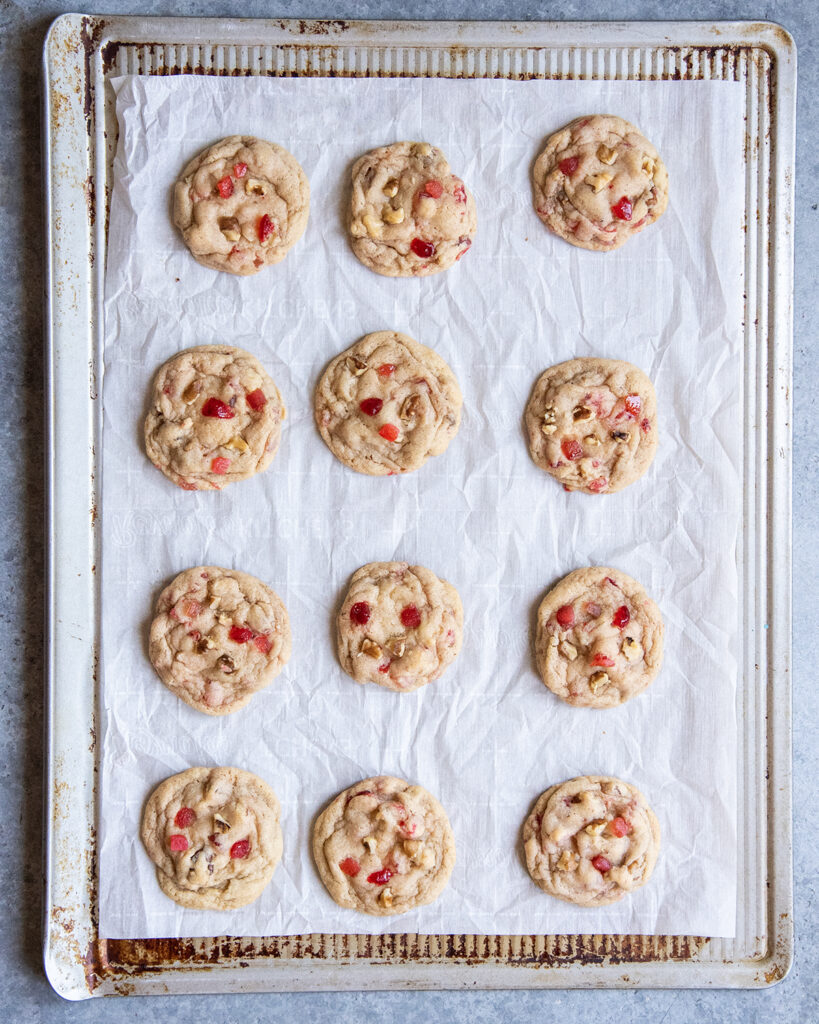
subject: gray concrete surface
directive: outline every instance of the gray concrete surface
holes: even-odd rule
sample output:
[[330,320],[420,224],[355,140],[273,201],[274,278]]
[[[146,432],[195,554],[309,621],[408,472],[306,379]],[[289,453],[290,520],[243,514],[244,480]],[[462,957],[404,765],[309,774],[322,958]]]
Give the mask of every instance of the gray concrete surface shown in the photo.
[[[817,495],[817,430],[811,414],[819,381],[811,319],[815,321],[818,254],[810,238],[819,225],[819,134],[814,108],[817,101],[819,10],[816,0],[785,2],[701,0],[671,4],[658,0],[535,2],[531,0],[401,0],[322,0],[246,0],[242,3],[153,0],[105,0],[98,8],[44,0],[0,0],[0,203],[4,236],[0,248],[0,417],[4,452],[0,464],[0,548],[3,571],[0,695],[0,889],[6,910],[0,933],[0,1007],[11,1021],[203,1021],[242,1024],[294,1020],[340,1024],[397,1020],[471,1022],[543,1020],[685,1024],[692,1022],[811,1021],[819,1018],[816,810],[815,788],[819,765],[815,736],[819,723],[812,586],[819,575]],[[672,18],[707,20],[762,19],[780,22],[794,35],[799,51],[799,119],[796,195],[796,255],[794,419],[794,730],[795,871],[797,950],[793,971],[779,986],[765,991],[523,992],[300,994],[104,1000],[69,1005],[51,991],[41,966],[41,848],[43,716],[43,548],[42,226],[40,162],[40,53],[47,26],[61,12],[80,9],[103,13],[198,16],[392,18],[650,20]]]

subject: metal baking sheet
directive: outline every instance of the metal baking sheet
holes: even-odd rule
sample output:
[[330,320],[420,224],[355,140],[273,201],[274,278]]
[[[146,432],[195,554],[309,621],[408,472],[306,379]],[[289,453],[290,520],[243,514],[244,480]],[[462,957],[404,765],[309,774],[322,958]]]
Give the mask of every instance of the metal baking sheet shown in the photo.
[[[118,18],[64,15],[51,28],[44,49],[44,134],[47,242],[47,359],[49,470],[48,718],[46,824],[45,966],[54,989],[72,1000],[106,994],[371,988],[684,987],[760,987],[784,978],[792,959],[790,700],[790,399],[792,328],[792,231],[796,54],[787,32],[770,23],[434,23],[260,21]],[[99,604],[97,491],[99,478],[101,306],[111,169],[117,133],[109,75],[126,73],[252,76],[359,76],[657,80],[727,79],[744,83],[746,94],[746,171],[743,527],[738,550],[743,650],[738,691],[738,905],[736,937],[568,935],[536,936],[301,935],[292,937],[109,940],[98,932],[96,908],[97,745]]]

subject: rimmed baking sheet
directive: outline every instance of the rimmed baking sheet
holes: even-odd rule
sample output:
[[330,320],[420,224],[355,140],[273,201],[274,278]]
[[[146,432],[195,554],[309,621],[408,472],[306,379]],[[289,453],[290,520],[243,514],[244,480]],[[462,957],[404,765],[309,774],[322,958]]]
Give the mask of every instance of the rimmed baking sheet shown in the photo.
[[[91,268],[76,252],[105,253],[107,196],[115,130],[107,76],[124,73],[488,76],[563,78],[726,78],[744,83],[750,130],[746,162],[746,244],[744,525],[739,563],[741,593],[750,595],[742,616],[743,655],[739,691],[739,819],[742,838],[763,836],[769,795],[759,783],[759,768],[767,759],[777,792],[778,846],[767,850],[759,839],[740,842],[737,937],[730,940],[596,936],[420,936],[357,937],[339,935],[219,942],[222,965],[209,983],[215,988],[355,987],[374,983],[366,972],[373,962],[389,965],[376,976],[381,987],[410,984],[445,987],[476,983],[496,987],[581,984],[766,984],[783,974],[789,955],[789,922],[770,915],[789,912],[789,773],[786,666],[768,661],[765,639],[784,629],[776,656],[787,659],[787,561],[772,558],[783,531],[765,531],[789,500],[785,393],[790,359],[790,235],[769,231],[788,210],[792,156],[792,43],[775,27],[723,26],[716,45],[708,40],[709,28],[694,26],[331,25],[218,23],[64,18],[53,27],[46,53],[52,246],[50,272],[51,358],[87,351],[92,375],[97,371],[101,259]],[[125,977],[141,991],[152,991],[158,973],[133,972],[139,960],[160,966],[161,987],[183,991],[193,968],[207,961],[214,939],[180,943],[108,941],[95,930],[94,839],[83,843],[85,864],[61,856],[67,842],[77,846],[78,808],[84,811],[90,836],[95,824],[94,787],[95,743],[86,752],[76,737],[96,728],[93,670],[97,641],[96,524],[86,518],[96,499],[91,482],[99,424],[94,395],[85,410],[67,409],[58,397],[84,378],[62,359],[51,383],[57,388],[52,420],[52,658],[66,645],[74,657],[70,668],[63,657],[51,663],[51,755],[52,815],[48,867],[50,894],[46,961],[55,986],[68,994],[120,990]],[[89,439],[89,500],[78,515],[75,474],[59,455],[71,431]],[[780,714],[761,725],[773,684]],[[562,966],[561,971],[508,971],[513,966]],[[251,961],[252,973],[230,971],[237,958]],[[764,896],[767,883],[780,897],[775,909]],[[70,606],[75,626],[66,634],[64,613]],[[776,238],[769,269],[766,249],[768,237]],[[68,685],[79,695],[67,711]],[[77,60],[76,42],[84,42],[83,59]],[[767,457],[782,447],[782,462]],[[66,576],[72,561],[79,577]],[[60,816],[71,805],[71,823]]]

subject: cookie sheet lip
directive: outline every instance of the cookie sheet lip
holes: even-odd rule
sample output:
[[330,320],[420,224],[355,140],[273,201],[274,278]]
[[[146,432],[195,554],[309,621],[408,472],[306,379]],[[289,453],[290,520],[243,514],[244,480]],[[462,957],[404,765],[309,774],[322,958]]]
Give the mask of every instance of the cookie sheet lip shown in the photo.
[[279,800],[268,784],[252,773],[234,767],[193,767],[161,781],[148,798],[143,811],[140,834],[146,851],[156,867],[157,880],[163,892],[182,906],[195,909],[230,910],[244,906],[257,898],[270,881],[281,858],[283,848]]
[[282,146],[251,136],[233,135],[215,143],[190,160],[181,173],[173,191],[173,219],[193,257],[208,268],[237,275],[251,275],[282,260],[304,232],[309,214],[310,184],[298,161]]
[[477,216],[474,198],[460,178],[453,174],[441,150],[425,142],[404,141],[377,148],[363,155],[353,166],[351,197],[348,218],[348,230],[354,255],[369,269],[386,276],[414,277],[430,275],[448,269],[467,252],[477,229]]
[[277,452],[286,411],[282,398],[274,382],[257,358],[250,353],[230,345],[202,345],[183,350],[166,361],[158,370],[153,381],[151,405],[144,426],[145,449],[149,459],[167,478],[185,490],[221,490],[226,484],[246,479],[267,468]]
[[358,472],[370,475],[392,475],[416,470],[430,457],[444,453],[460,427],[462,397],[456,377],[446,362],[433,350],[402,333],[386,330],[370,333],[333,359],[322,374],[315,391],[315,421],[322,438],[334,455],[343,463]]
[[213,566],[196,566],[179,573],[159,596],[149,635],[149,658],[159,678],[173,693],[195,709],[209,715],[225,715],[243,708],[258,691],[268,686],[281,671],[291,655],[291,631],[286,607],[274,590],[257,578],[245,572]]
[[341,906],[376,916],[396,915],[433,902],[445,888],[454,866],[456,857],[454,836],[444,808],[426,789],[391,776],[377,776],[364,779],[341,792],[318,816],[313,827],[312,852],[321,879],[334,901]]
[[609,776],[580,776],[551,787],[541,794],[523,825],[522,836],[527,868],[532,879],[544,891],[557,898],[580,906],[597,907],[617,902],[649,880],[657,860],[661,837],[659,823],[642,793],[629,783]]
[[566,490],[594,494],[616,493],[644,476],[653,461],[658,447],[657,398],[651,379],[640,369],[627,361],[594,357],[577,357],[555,365],[544,371],[535,383],[524,414],[530,454],[536,464],[558,480]]
[[463,638],[463,607],[458,593],[454,586],[422,566],[393,561],[369,563],[355,571],[337,619],[337,651],[343,670],[360,684],[371,682],[397,692],[411,692],[439,678],[459,653]]
[[630,238],[660,217],[668,204],[668,173],[656,149],[633,124],[617,116],[596,114],[577,118],[549,137],[533,168],[532,177],[534,207],[541,221],[555,234],[576,247],[602,252],[619,248]]
[[606,567],[588,567],[571,572],[546,594],[538,609],[535,642],[535,652],[538,670],[544,683],[557,697],[574,706],[597,708],[615,707],[643,692],[657,676],[662,663],[664,626],[659,609],[636,580],[619,570]]

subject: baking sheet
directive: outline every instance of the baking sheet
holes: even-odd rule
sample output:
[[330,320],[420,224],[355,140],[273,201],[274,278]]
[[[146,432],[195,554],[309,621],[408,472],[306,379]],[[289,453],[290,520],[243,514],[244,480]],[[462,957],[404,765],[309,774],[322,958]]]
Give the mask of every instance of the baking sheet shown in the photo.
[[[117,84],[121,133],[109,236],[106,303],[103,457],[103,738],[99,930],[110,937],[313,932],[662,933],[733,935],[735,895],[735,754],[736,534],[739,512],[742,196],[724,185],[741,179],[743,89],[732,83],[588,83],[473,81],[222,81],[121,79]],[[143,799],[160,778],[196,763],[234,763],[266,777],[282,799],[285,854],[273,881],[257,903],[232,916],[186,911],[163,898],[136,837]],[[183,346],[219,340],[250,348],[269,367],[290,408],[281,451],[267,474],[217,495],[178,492],[146,462],[138,438],[154,367]],[[357,476],[333,460],[312,426],[311,390],[326,361],[365,332],[392,325],[441,351],[458,376],[466,399],[462,429],[446,454],[409,477],[379,480]],[[273,585],[289,605],[295,652],[284,674],[244,712],[213,721],[182,705],[154,677],[144,651],[151,606],[161,586],[180,569],[205,561],[249,569]],[[432,789],[450,813],[460,856],[450,886],[435,905],[384,923],[339,909],[327,897],[308,859],[311,817],[337,790],[379,770],[399,773]],[[266,135],[287,146],[304,165],[314,191],[308,233],[284,264],[246,281],[216,274],[194,264],[169,224],[168,191],[184,160],[218,137],[237,131]],[[645,480],[599,502],[567,494],[529,462],[520,420],[532,382],[544,367],[571,355],[626,357],[649,371],[658,389],[664,443]],[[639,578],[663,609],[667,627],[666,666],[650,691],[621,709],[600,713],[564,707],[544,689],[533,668],[529,633],[538,600],[553,581],[577,565],[613,563]],[[594,109],[613,110],[638,123],[663,153],[672,176],[672,205],[659,224],[607,258],[575,250],[546,234],[531,210],[528,170],[544,136],[572,117]],[[350,162],[367,148],[401,136],[437,142],[477,195],[480,228],[470,255],[451,271],[422,281],[380,279],[356,263],[343,236],[340,211]],[[547,899],[530,884],[516,847],[520,824],[538,792],[555,781],[582,772],[619,774],[644,790],[662,822],[664,846],[653,880],[630,900],[594,912]],[[352,571],[365,561],[393,557],[422,562],[458,586],[467,612],[464,651],[442,680],[417,694],[397,696],[357,687],[337,666],[331,643],[332,614]]]

